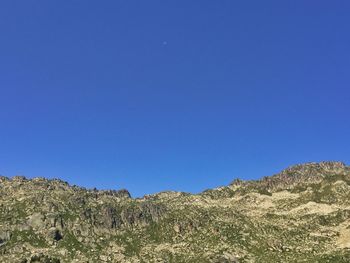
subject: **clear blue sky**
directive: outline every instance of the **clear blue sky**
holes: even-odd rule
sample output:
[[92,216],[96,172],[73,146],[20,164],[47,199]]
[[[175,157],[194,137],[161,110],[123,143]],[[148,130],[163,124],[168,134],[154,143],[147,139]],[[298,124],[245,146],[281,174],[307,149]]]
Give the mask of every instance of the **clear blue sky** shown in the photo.
[[350,163],[350,1],[289,1],[175,0],[55,1],[4,0],[0,4],[0,174],[11,176],[16,175],[56,177],[81,186],[113,189],[128,188],[134,196],[166,190],[178,190],[196,192],[213,187],[227,184],[235,178],[254,179],[275,173],[290,165],[309,161],[338,160]]

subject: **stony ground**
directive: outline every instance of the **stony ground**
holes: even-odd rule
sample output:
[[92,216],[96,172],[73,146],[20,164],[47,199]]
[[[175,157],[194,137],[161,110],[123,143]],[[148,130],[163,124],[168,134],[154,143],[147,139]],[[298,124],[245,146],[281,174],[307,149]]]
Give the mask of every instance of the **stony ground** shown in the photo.
[[62,181],[39,178],[28,180],[23,177],[0,177],[0,262],[19,262],[23,263],[38,262],[130,262],[191,262],[195,263],[218,262],[350,262],[350,168],[339,162],[324,162],[293,166],[278,174],[255,181],[244,181],[236,180],[228,186],[205,191],[197,195],[175,192],[167,192],[146,196],[141,199],[133,199],[126,190],[116,191],[105,191],[91,190],[69,185]]

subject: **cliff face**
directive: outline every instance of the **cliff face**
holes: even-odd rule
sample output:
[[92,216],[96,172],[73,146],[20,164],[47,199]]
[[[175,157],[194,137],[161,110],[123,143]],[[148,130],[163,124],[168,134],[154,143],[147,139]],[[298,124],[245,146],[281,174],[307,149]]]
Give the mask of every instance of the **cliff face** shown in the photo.
[[207,262],[350,262],[350,168],[341,162],[324,162],[299,165],[288,168],[280,173],[257,181],[248,181],[236,180],[226,187],[209,190],[197,195],[174,192],[165,192],[133,200],[127,190],[113,191],[90,190],[70,185],[62,181],[39,178],[28,180],[23,177],[6,178],[0,176],[0,262],[60,262]]

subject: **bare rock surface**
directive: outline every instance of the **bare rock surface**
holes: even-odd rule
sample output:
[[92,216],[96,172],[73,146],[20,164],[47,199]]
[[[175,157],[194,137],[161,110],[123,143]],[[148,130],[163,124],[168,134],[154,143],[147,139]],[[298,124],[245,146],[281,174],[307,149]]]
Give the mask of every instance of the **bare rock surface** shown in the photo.
[[165,192],[134,199],[127,190],[111,191],[80,188],[57,179],[51,180],[43,178],[26,179],[23,175],[10,178],[0,176],[0,262],[28,263],[115,262],[127,263],[156,262],[191,262],[195,263],[222,262],[350,262],[350,168],[340,161],[302,164],[290,167],[277,174],[254,181],[234,180],[230,185],[208,190],[196,195],[178,192]]

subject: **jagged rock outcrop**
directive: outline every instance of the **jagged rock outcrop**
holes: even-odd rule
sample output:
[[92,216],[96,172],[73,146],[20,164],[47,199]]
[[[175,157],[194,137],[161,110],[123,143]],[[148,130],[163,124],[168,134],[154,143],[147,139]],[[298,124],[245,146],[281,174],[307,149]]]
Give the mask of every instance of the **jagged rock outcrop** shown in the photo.
[[21,175],[12,178],[0,177],[0,262],[18,263],[45,262],[63,263],[67,262],[181,262],[350,262],[350,168],[341,162],[321,162],[292,166],[275,175],[252,181],[234,180],[229,186],[208,190],[196,195],[185,193],[165,192],[136,199],[131,198],[130,193],[126,190],[113,191],[81,188],[56,179],[50,180],[43,178],[27,179]]

